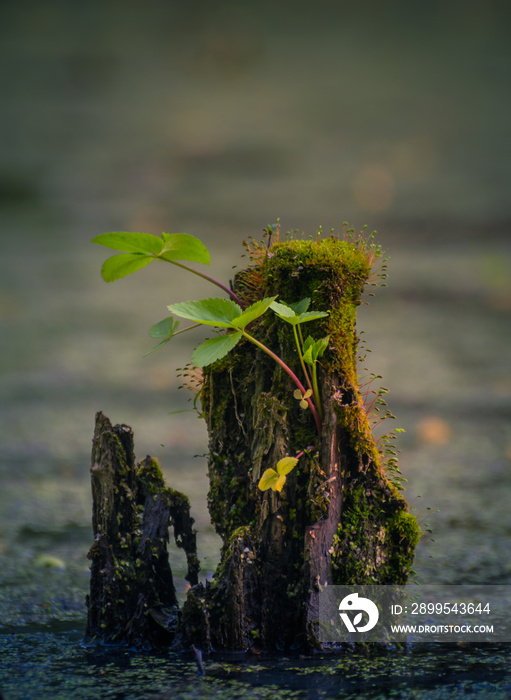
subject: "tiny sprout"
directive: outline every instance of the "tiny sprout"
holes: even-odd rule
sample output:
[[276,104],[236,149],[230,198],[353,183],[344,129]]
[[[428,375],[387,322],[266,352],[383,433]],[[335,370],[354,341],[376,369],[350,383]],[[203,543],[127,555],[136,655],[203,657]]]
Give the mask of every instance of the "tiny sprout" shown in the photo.
[[269,468],[263,474],[258,485],[260,490],[264,491],[270,488],[274,491],[281,492],[286,480],[287,474],[291,472],[298,462],[298,458],[289,456],[280,460],[277,464],[276,470]]
[[306,400],[308,398],[312,395],[312,391],[313,390],[309,389],[304,393],[303,393],[298,389],[296,389],[293,394],[294,398],[298,400],[300,400],[300,404],[301,408],[305,409],[309,406]]

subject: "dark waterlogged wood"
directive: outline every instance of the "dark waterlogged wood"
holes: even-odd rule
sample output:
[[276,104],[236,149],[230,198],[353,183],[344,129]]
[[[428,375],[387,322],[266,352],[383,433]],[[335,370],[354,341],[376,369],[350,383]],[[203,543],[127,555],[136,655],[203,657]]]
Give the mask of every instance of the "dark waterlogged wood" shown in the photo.
[[[112,426],[102,414],[98,414],[94,439],[92,477],[94,502],[91,594],[88,601],[88,635],[104,639],[123,640],[141,646],[173,643],[195,649],[262,650],[308,649],[321,647],[318,631],[319,596],[323,587],[338,584],[404,584],[408,578],[420,529],[371,433],[369,407],[358,386],[356,312],[374,260],[367,244],[328,238],[315,241],[287,241],[259,251],[250,267],[235,276],[234,289],[246,305],[270,295],[290,304],[309,297],[311,310],[330,312],[326,318],[309,323],[304,330],[316,339],[329,335],[329,346],[321,360],[319,375],[323,416],[320,435],[310,410],[304,410],[294,396],[295,385],[272,359],[249,342],[241,341],[232,352],[205,370],[201,398],[209,436],[209,512],[223,543],[219,565],[211,582],[197,583],[198,565],[188,503],[184,496],[166,488],[154,459],[134,465],[132,431],[125,426]],[[291,327],[270,313],[251,325],[250,332],[276,352],[298,376],[301,370]],[[190,590],[179,612],[166,549],[169,523],[173,523],[177,541],[188,552]],[[285,457],[302,454],[281,492],[259,489],[261,475]]]
[[188,561],[188,580],[192,586],[197,583],[198,564],[194,529],[187,498],[178,492],[166,487],[156,460],[147,457],[139,463],[135,463],[132,429],[124,425],[112,426],[107,416],[97,413],[93,442],[91,474],[93,502],[93,522],[94,542],[88,554],[91,564],[90,594],[87,598],[87,637],[111,642],[126,642],[138,648],[150,648],[171,644],[175,639],[178,621],[178,606],[173,579],[168,557],[169,525],[173,526],[176,543],[185,550]]

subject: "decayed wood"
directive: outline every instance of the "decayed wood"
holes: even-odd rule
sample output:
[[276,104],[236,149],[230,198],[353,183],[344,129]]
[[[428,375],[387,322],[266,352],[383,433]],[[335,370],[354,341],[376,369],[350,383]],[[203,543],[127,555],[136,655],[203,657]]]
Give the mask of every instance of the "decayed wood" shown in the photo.
[[314,638],[319,614],[319,592],[322,586],[332,584],[331,568],[332,544],[341,520],[343,483],[341,459],[340,433],[333,408],[333,381],[323,383],[323,405],[324,409],[323,434],[321,457],[325,479],[324,486],[327,490],[328,498],[327,509],[325,517],[305,529],[304,543],[305,575],[309,583],[309,598],[307,604],[306,627],[308,631],[308,636]]
[[[419,532],[415,518],[408,513],[405,499],[387,477],[378,456],[356,380],[355,363],[357,339],[354,328],[355,312],[365,280],[336,253],[328,254],[329,240],[310,244],[318,252],[317,263],[302,246],[284,245],[272,249],[266,260],[251,276],[250,270],[238,274],[233,288],[243,298],[243,280],[259,279],[259,296],[278,295],[282,301],[296,302],[306,297],[313,299],[315,310],[331,312],[329,318],[310,328],[315,338],[330,334],[329,351],[321,361],[320,378],[324,416],[322,434],[318,437],[310,412],[302,410],[293,396],[294,384],[263,352],[242,341],[225,359],[206,369],[202,400],[210,441],[209,473],[210,481],[209,505],[213,523],[224,542],[219,566],[211,584],[201,593],[203,622],[207,627],[207,642],[214,648],[245,649],[253,648],[282,649],[318,646],[318,603],[321,586],[336,584],[403,583],[407,578]],[[300,372],[292,331],[271,317],[257,323],[256,336],[274,350],[296,373]],[[296,454],[314,444],[289,476],[281,493],[259,490],[258,481],[267,467],[275,468],[279,459]]]
[[94,542],[88,555],[91,562],[90,594],[87,598],[88,617],[86,633],[88,637],[111,642],[125,642],[140,648],[150,648],[175,641],[178,627],[178,606],[173,579],[168,557],[169,525],[173,525],[176,542],[185,549],[188,561],[188,579],[192,585],[197,583],[198,561],[196,554],[195,534],[187,497],[166,487],[156,461],[149,457],[136,464],[133,450],[133,431],[125,425],[112,426],[105,414],[97,413],[93,441],[91,474],[93,502],[93,522]]

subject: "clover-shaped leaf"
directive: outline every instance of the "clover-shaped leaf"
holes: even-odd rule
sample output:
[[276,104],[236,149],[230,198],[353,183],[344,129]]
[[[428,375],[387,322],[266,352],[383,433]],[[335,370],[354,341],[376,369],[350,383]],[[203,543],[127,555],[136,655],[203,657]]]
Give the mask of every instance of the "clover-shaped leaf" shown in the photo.
[[300,400],[300,406],[305,410],[308,406],[308,402],[305,400],[310,397],[313,393],[311,389],[308,389],[305,393],[301,394],[303,393],[298,389],[297,389],[293,392],[293,396],[298,400]]
[[298,462],[298,459],[294,457],[286,457],[277,462],[277,469],[275,470],[271,468],[265,470],[258,484],[259,488],[264,491],[270,488],[274,491],[281,492],[286,480],[286,475],[291,472]]

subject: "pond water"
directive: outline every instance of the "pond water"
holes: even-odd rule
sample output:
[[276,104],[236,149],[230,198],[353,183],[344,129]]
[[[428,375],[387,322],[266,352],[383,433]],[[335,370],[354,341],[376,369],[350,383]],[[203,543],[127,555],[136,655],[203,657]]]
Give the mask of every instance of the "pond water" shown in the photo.
[[[411,505],[433,532],[420,542],[415,567],[419,583],[511,583],[511,322],[511,215],[508,117],[511,105],[508,7],[498,2],[370,3],[359,8],[321,0],[313,10],[299,4],[195,2],[193,8],[155,0],[146,5],[109,0],[74,7],[63,1],[5,3],[0,9],[3,158],[0,167],[0,476],[0,632],[4,653],[0,662],[0,687],[7,698],[91,696],[136,697],[174,697],[228,693],[254,697],[276,696],[276,685],[284,697],[437,697],[443,692],[466,697],[509,697],[508,647],[414,648],[364,656],[355,649],[341,659],[210,659],[205,680],[197,678],[193,660],[82,648],[88,574],[87,551],[91,543],[89,467],[94,414],[98,410],[134,428],[136,453],[160,458],[168,483],[191,496],[205,577],[215,568],[219,545],[206,510],[206,431],[193,412],[168,414],[192,407],[175,369],[184,366],[197,339],[183,339],[144,359],[152,344],[146,329],[166,315],[166,304],[212,294],[207,284],[153,265],[131,278],[105,286],[98,273],[106,252],[90,244],[91,237],[108,230],[185,231],[201,238],[212,252],[212,275],[228,280],[234,265],[243,266],[241,242],[280,216],[283,226],[307,237],[320,226],[340,232],[345,219],[358,228],[367,223],[390,254],[388,286],[360,308],[358,326],[369,349],[367,369],[383,376],[396,426],[402,427],[400,464]],[[177,577],[185,572],[181,552],[170,554]]]
[[505,649],[490,645],[457,647],[442,644],[443,654],[428,645],[383,651],[347,649],[341,657],[316,656],[282,657],[212,655],[204,664],[205,675],[200,674],[196,664],[189,654],[137,654],[126,651],[88,648],[80,644],[80,633],[56,634],[32,634],[6,637],[1,652],[10,662],[9,673],[4,682],[5,696],[14,700],[38,697],[64,699],[71,697],[90,699],[99,697],[143,699],[242,698],[252,700],[338,698],[369,698],[376,700],[391,697],[395,698],[440,700],[446,697],[505,699],[509,697],[509,655]]

